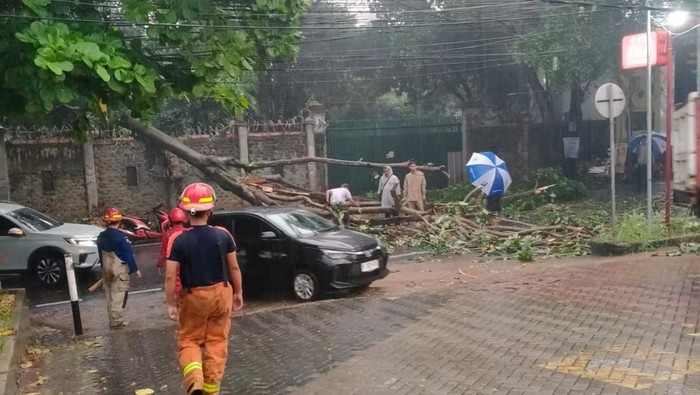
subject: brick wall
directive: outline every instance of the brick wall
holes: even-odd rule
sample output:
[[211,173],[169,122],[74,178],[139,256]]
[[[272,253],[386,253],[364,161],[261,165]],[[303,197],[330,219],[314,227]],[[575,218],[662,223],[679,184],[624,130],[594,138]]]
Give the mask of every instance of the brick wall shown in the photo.
[[[267,159],[268,160],[290,159],[306,156],[306,135],[302,132],[265,132],[263,133],[250,133],[249,138],[250,162],[262,161]],[[287,181],[304,188],[309,188],[307,164],[287,166],[282,169],[263,169],[255,171],[253,174],[281,174]]]
[[[12,200],[19,202],[30,202],[32,208],[51,214],[64,220],[85,217],[87,209],[82,147],[66,139],[54,139],[36,143],[28,143],[21,140],[7,143],[8,171],[10,178],[10,188]],[[49,171],[53,177],[54,191],[44,191],[42,184],[42,171]]]
[[[117,207],[128,213],[139,216],[147,215],[149,208],[155,206],[158,202],[167,200],[167,180],[165,170],[165,158],[162,152],[154,149],[150,149],[143,144],[130,138],[103,140],[94,141],[94,149],[98,196],[98,207],[102,208],[111,207]],[[131,186],[127,185],[127,166],[136,167],[136,185]]]
[[[7,143],[9,174],[12,200],[47,213],[63,221],[72,221],[96,215],[87,211],[84,162],[82,146],[68,139],[55,140],[31,140],[11,141]],[[161,202],[170,202],[181,191],[172,191],[166,173],[166,162],[164,153],[130,137],[94,141],[94,148],[99,210],[109,206],[116,206],[133,215],[149,215],[150,208]],[[250,162],[300,157],[306,156],[305,137],[304,132],[255,132],[249,134]],[[238,136],[234,133],[213,136],[192,136],[180,138],[183,143],[204,154],[239,157]],[[287,180],[302,187],[308,187],[307,165],[295,165],[279,169],[266,169],[259,172],[268,174],[281,171]],[[220,208],[233,208],[246,204],[234,195],[215,186]],[[185,178],[182,184],[198,181],[212,182],[184,161],[179,161]],[[53,171],[55,191],[45,193],[42,189],[41,172],[46,170]],[[136,185],[127,186],[127,170],[128,166],[134,166],[136,175]],[[319,185],[324,185],[322,177]]]

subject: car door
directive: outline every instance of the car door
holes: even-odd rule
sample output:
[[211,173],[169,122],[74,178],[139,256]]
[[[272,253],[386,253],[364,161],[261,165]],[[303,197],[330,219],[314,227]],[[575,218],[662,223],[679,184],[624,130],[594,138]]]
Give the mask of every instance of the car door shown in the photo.
[[282,232],[271,225],[261,218],[253,215],[243,214],[236,214],[233,223],[239,254],[247,257],[247,265],[246,269],[250,277],[255,277],[256,281],[261,284],[277,286],[279,281],[284,281],[284,262],[288,255],[286,239]]
[[13,228],[21,229],[19,225],[4,216],[0,215],[0,270],[5,271],[23,270],[27,268],[29,248],[28,244],[24,237],[13,237],[9,236],[9,230]]

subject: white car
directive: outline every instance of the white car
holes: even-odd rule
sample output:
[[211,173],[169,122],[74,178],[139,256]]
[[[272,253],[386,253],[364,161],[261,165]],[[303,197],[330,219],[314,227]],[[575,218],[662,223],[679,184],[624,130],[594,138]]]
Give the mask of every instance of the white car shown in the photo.
[[0,201],[0,272],[7,273],[29,272],[45,285],[56,285],[63,281],[65,274],[64,254],[72,254],[75,267],[81,269],[89,269],[93,267],[100,261],[96,244],[97,235],[104,229],[95,226],[69,223],[62,223],[48,216],[30,208],[14,203],[6,201]]

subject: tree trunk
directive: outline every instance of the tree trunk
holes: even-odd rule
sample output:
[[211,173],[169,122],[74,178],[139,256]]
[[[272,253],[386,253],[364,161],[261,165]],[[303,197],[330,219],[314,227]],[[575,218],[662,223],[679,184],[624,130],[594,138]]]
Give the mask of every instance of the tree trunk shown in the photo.
[[197,168],[212,179],[224,189],[229,191],[251,204],[256,205],[275,205],[275,203],[261,191],[257,191],[241,183],[239,176],[223,167],[217,158],[203,155],[188,147],[176,139],[151,126],[144,125],[136,119],[130,117],[126,117],[121,120],[120,124],[142,138],[155,145],[162,150],[171,152],[188,163]]

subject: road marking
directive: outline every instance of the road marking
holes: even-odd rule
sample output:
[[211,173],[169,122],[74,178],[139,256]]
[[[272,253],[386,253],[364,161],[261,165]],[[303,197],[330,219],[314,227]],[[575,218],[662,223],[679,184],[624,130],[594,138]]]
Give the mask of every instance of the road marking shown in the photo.
[[163,290],[163,288],[161,287],[159,288],[147,289],[143,290],[133,291],[129,291],[129,293],[130,295],[147,293],[156,292]]
[[[67,301],[62,301],[47,303],[35,305],[36,308],[43,307],[53,306],[63,304],[68,304],[72,302],[69,300],[65,300]],[[78,299],[79,303],[80,302],[84,301],[82,299]]]
[[425,254],[425,252],[423,251],[417,251],[419,252],[414,252],[396,255],[390,255],[389,259],[396,259],[423,254]]
[[[641,348],[636,344],[617,344],[607,349],[584,351],[553,360],[538,366],[558,372],[594,380],[619,386],[624,388],[638,390],[648,389],[657,384],[670,381],[680,380],[686,375],[700,373],[700,360],[690,358],[667,352]],[[600,351],[604,351],[603,357],[599,357]]]

